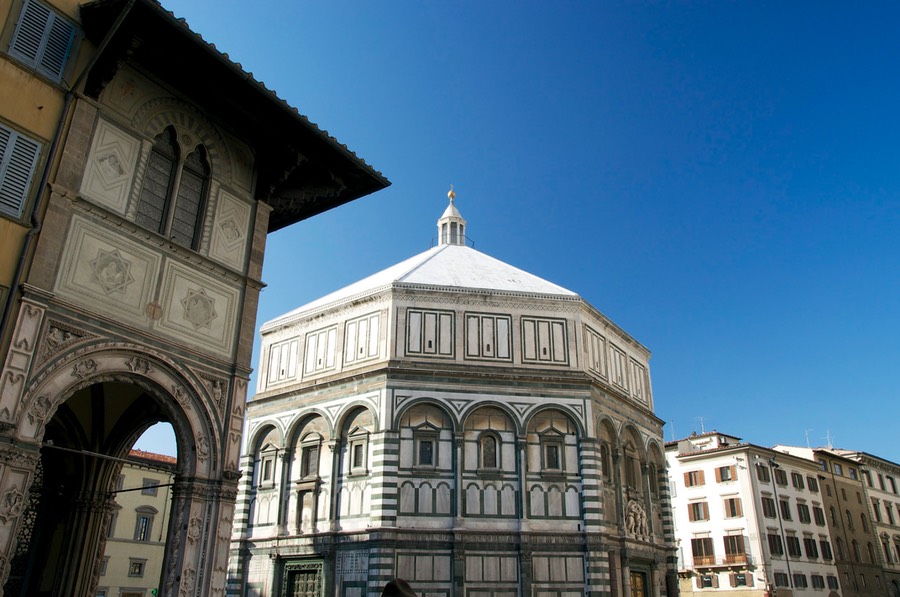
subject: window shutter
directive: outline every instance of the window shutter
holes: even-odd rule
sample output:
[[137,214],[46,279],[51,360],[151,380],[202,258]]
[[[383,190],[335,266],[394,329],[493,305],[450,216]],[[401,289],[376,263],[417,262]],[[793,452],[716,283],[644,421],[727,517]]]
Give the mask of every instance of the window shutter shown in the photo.
[[736,587],[737,585],[737,576],[735,573],[731,573],[730,575],[729,573],[730,586],[732,587]]
[[701,576],[697,576],[695,579],[695,583],[697,588],[703,588],[702,582],[702,578]]
[[730,472],[730,479],[733,481],[737,481],[736,466],[732,465],[733,466],[729,466]]
[[705,477],[704,472],[705,471],[702,470],[698,471],[699,475],[699,479],[698,484],[700,485],[704,485],[705,483]]
[[684,484],[687,488],[691,486],[689,473],[685,471],[684,476]]
[[40,146],[37,142],[22,136],[12,131],[0,127],[0,211],[19,217],[25,202],[39,154]]
[[28,0],[24,7],[10,47],[10,53],[45,75],[57,81],[61,78],[65,65],[75,37],[75,28],[63,18],[39,2],[32,0]]
[[690,520],[692,522],[696,520],[695,515],[695,510],[692,503],[688,505],[689,511],[689,522]]
[[721,468],[716,468],[715,471],[716,482],[719,483],[722,481],[721,470]]
[[735,498],[735,504],[736,516],[741,516],[743,515],[742,508],[742,503],[740,498]]
[[55,14],[51,14],[51,21],[44,51],[39,63],[38,70],[46,74],[55,80],[61,79],[67,58],[71,49],[75,34],[74,27]]
[[706,502],[702,502],[703,518],[703,520],[709,520],[709,514],[708,503]]
[[712,574],[711,577],[712,583],[712,587],[714,588],[718,588],[719,586],[718,574]]

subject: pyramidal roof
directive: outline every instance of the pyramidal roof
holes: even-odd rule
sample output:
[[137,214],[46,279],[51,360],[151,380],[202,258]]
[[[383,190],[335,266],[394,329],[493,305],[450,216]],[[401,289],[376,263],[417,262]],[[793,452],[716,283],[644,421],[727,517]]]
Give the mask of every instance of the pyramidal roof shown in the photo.
[[450,204],[438,221],[439,245],[334,292],[317,299],[281,316],[269,323],[273,323],[340,303],[380,292],[390,288],[418,288],[442,291],[467,291],[549,296],[558,298],[575,299],[579,298],[576,293],[482,253],[466,245],[465,222],[453,202],[456,193],[449,192]]

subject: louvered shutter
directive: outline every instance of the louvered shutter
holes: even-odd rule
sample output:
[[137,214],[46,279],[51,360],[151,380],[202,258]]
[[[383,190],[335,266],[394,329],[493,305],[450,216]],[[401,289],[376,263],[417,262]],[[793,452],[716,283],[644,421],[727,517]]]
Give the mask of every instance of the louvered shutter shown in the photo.
[[705,475],[703,469],[697,472],[699,472],[699,477],[698,484],[700,485],[704,485],[705,483]]
[[703,587],[702,581],[702,577],[701,576],[697,576],[695,580],[696,587],[702,589]]
[[721,470],[721,468],[716,468],[715,471],[716,482],[719,483],[722,481]]
[[712,582],[712,586],[713,588],[717,588],[719,587],[719,583],[718,574],[712,574],[711,577]]
[[690,475],[687,471],[683,474],[684,478],[684,484],[686,487],[690,487],[691,485],[690,479]]
[[729,574],[730,586],[733,587],[737,587],[737,577],[736,573],[731,573]]
[[19,218],[31,184],[36,163],[40,152],[40,144],[35,141],[4,128],[0,127],[0,211]]
[[45,75],[56,81],[60,81],[75,38],[75,27],[61,16],[35,0],[27,0],[24,7],[10,46],[10,53]]

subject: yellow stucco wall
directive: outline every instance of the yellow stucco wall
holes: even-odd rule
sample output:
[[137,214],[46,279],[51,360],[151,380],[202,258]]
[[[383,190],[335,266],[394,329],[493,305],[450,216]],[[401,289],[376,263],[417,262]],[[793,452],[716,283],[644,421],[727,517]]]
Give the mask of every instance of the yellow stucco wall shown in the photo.
[[9,59],[0,59],[0,81],[4,81],[0,88],[0,118],[45,143],[52,139],[59,121],[64,101],[64,96],[60,89],[51,85]]
[[0,218],[0,285],[7,287],[11,285],[12,277],[18,260],[22,245],[27,229],[20,225],[4,218]]

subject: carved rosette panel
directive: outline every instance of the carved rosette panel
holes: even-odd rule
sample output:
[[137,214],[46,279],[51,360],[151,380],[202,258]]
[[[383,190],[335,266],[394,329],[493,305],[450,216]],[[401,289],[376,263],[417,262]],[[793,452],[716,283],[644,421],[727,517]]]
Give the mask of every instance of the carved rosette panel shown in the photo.
[[240,272],[244,267],[244,257],[249,238],[249,228],[251,211],[250,205],[229,194],[225,190],[221,190],[218,197],[211,233],[210,257]]

